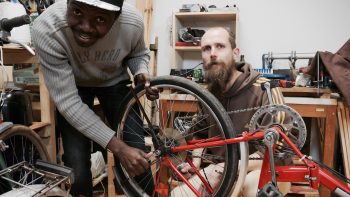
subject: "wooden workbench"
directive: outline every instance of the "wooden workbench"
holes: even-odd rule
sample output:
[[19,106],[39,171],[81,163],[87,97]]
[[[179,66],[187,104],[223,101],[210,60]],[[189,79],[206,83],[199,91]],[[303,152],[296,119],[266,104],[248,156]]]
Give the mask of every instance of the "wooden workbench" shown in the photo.
[[[337,100],[330,98],[331,91],[327,89],[307,88],[303,87],[295,87],[291,88],[286,88],[282,90],[286,104],[294,109],[303,117],[320,118],[324,118],[324,125],[321,125],[324,129],[322,148],[322,162],[328,166],[334,168],[335,141],[336,136],[337,118]],[[319,192],[322,197],[327,197],[332,196],[330,192],[326,187],[321,187]],[[317,133],[313,135],[320,135],[320,133]]]
[[333,99],[323,98],[315,98],[293,97],[285,97],[286,104],[294,109],[303,117],[321,118],[325,118],[325,126],[323,148],[323,155],[322,159],[323,163],[332,168],[333,168],[335,142],[336,130],[335,132],[337,121],[336,123],[337,100]]

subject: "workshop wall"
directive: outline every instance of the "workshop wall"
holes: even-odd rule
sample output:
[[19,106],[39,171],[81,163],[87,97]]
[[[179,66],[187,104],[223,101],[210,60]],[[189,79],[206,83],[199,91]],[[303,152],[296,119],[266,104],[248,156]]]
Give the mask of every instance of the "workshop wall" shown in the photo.
[[245,55],[245,60],[250,63],[256,68],[260,68],[262,64],[261,55],[268,52],[283,53],[289,53],[292,51],[299,53],[315,53],[317,50],[335,52],[350,38],[350,28],[348,20],[350,17],[350,13],[348,10],[350,6],[350,1],[346,0],[337,0],[333,1],[327,0],[287,0],[283,1],[277,0],[219,0],[153,0],[153,17],[151,39],[151,43],[154,43],[154,38],[158,36],[158,52],[157,75],[166,75],[170,73],[170,68],[172,61],[171,37],[172,13],[178,11],[182,4],[187,4],[196,3],[208,5],[215,5],[219,7],[236,4],[239,8],[238,41],[241,53]]

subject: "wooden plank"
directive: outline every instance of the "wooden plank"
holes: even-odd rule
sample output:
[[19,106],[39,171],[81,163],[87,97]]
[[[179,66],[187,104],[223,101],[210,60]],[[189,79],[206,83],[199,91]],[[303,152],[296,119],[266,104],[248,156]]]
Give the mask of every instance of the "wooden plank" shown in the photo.
[[115,197],[116,195],[114,184],[114,180],[113,182],[114,176],[113,168],[114,166],[114,160],[113,153],[109,151],[107,151],[107,164],[108,180],[108,197]]
[[337,101],[336,99],[320,98],[312,98],[306,97],[308,98],[300,97],[284,97],[286,103],[289,104],[300,104],[307,105],[311,104],[316,105],[337,105]]
[[314,189],[313,189],[308,185],[292,185],[290,191],[290,193],[297,194],[311,195],[315,196],[319,196],[319,194],[318,190]]
[[321,88],[323,89],[305,87],[294,87],[290,88],[281,88],[282,94],[287,97],[299,96],[302,97],[316,97],[320,96],[317,94],[322,94],[320,95],[326,94],[330,94],[333,92],[328,88]]
[[348,159],[348,163],[344,164],[345,175],[348,177],[350,176],[350,139],[349,122],[347,117],[346,116],[346,111],[345,107],[344,102],[340,102],[340,106],[342,117],[343,127],[345,138],[347,154]]
[[179,20],[183,20],[195,22],[195,23],[199,21],[216,21],[214,22],[223,21],[236,21],[236,16],[237,18],[238,14],[234,12],[230,12],[228,11],[226,12],[204,12],[206,13],[200,12],[183,12],[175,13],[176,16]]
[[6,65],[11,64],[25,63],[31,63],[29,64],[35,63],[39,63],[38,58],[29,53],[28,51],[22,48],[16,47],[12,47],[8,45],[4,45],[3,49],[4,55],[3,53],[4,59],[4,64]]
[[160,100],[164,100],[179,101],[187,102],[188,101],[196,101],[195,97],[189,94],[174,94],[168,93],[170,94],[164,93],[163,92],[160,96]]
[[287,105],[294,109],[303,117],[313,117],[324,118],[327,116],[326,112],[327,110],[325,106],[319,105],[315,105],[297,104],[291,104],[286,102]]
[[150,44],[150,51],[151,49],[150,56],[151,56],[149,66],[150,75],[152,76],[156,76],[157,74],[157,66],[158,44],[158,37],[155,38],[155,42],[154,44]]
[[150,42],[150,38],[152,26],[153,16],[153,0],[147,0],[146,3],[146,12],[145,23],[146,29],[147,31],[145,32],[146,42],[149,46]]
[[325,122],[324,118],[317,118],[317,123],[316,121],[317,126],[319,129],[320,139],[322,144],[324,144],[325,130]]
[[136,8],[140,11],[141,15],[143,15],[145,31],[144,29],[144,38],[146,45],[149,45],[150,43],[150,35],[152,26],[153,12],[153,1],[151,0],[140,0],[136,1]]
[[40,129],[46,126],[50,125],[50,123],[48,122],[33,122],[32,125],[28,126],[33,130]]
[[[349,108],[346,104],[345,102],[344,104],[345,112],[345,116],[343,120],[344,128],[346,133],[348,137],[346,137],[346,141],[348,142],[347,145],[347,149],[348,159],[349,159],[347,164],[344,166],[346,166],[347,174],[346,173],[347,178],[350,178],[350,160],[349,162],[350,158],[350,123],[349,112]],[[348,184],[349,185],[350,187],[350,184]]]
[[53,160],[56,164],[56,143],[55,122],[55,113],[54,115],[55,108],[53,102],[50,97],[48,90],[45,85],[43,74],[40,70],[39,75],[40,99],[41,119],[42,122],[48,122],[52,123],[50,124],[45,127],[41,129],[41,136],[46,137],[48,137],[48,140],[44,141],[43,141],[48,151],[52,162]]
[[341,111],[341,103],[339,102],[337,110],[338,120],[340,135],[341,146],[342,150],[343,162],[345,174],[348,178],[348,164],[349,160],[348,155],[348,142],[346,132],[345,134],[343,119]]
[[331,168],[333,168],[334,162],[334,148],[336,133],[335,129],[336,129],[336,113],[337,104],[333,105],[335,106],[330,105],[325,108],[327,109],[325,113],[326,114],[326,118],[324,119],[325,123],[323,125],[325,126],[324,131],[324,135],[323,154],[323,163],[327,165]]

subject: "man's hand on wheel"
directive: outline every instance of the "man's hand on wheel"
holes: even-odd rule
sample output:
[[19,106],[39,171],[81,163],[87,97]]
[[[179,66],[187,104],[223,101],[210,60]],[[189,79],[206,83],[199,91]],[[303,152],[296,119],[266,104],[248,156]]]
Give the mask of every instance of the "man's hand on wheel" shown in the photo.
[[148,99],[152,101],[158,99],[159,97],[159,92],[158,88],[154,87],[151,87],[150,81],[150,77],[149,75],[145,73],[142,73],[135,76],[135,83],[136,85],[140,83],[144,83],[145,85],[146,95]]
[[108,149],[113,152],[113,153],[118,159],[121,164],[132,178],[133,177],[135,176],[140,175],[145,172],[145,170],[149,168],[149,162],[148,164],[149,157],[152,155],[146,153],[139,149],[134,148],[127,145],[122,141],[118,139],[115,137],[113,137],[107,146]]

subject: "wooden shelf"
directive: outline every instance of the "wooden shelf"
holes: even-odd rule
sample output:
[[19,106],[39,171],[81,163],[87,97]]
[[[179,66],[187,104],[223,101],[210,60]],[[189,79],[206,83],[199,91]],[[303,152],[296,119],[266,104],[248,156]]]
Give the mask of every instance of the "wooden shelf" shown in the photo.
[[32,63],[37,63],[39,62],[37,57],[33,55],[26,51],[26,49],[18,47],[16,44],[16,46],[12,45],[5,45],[3,48],[4,62],[5,66],[7,64]]
[[179,20],[183,20],[195,22],[200,21],[235,21],[237,16],[237,13],[228,11],[224,12],[189,12],[175,13],[175,15]]
[[30,128],[33,130],[41,129],[42,128],[51,124],[47,122],[33,122],[31,126],[30,124]]
[[181,12],[173,13],[172,37],[172,41],[173,51],[171,68],[177,69],[181,69],[186,67],[189,65],[196,65],[201,62],[201,50],[200,46],[176,46],[176,43],[181,41],[179,37],[179,32],[189,27],[193,29],[197,29],[205,31],[210,28],[220,26],[224,27],[228,29],[235,34],[235,37],[238,38],[238,13],[231,11],[222,11],[220,12],[216,11],[214,12]]
[[[281,90],[284,96],[291,97],[295,96],[308,97],[317,97],[321,95],[324,94],[330,94],[333,92],[328,88],[320,88],[302,87],[293,87],[291,88],[281,88]],[[318,95],[319,93],[320,95]]]
[[201,51],[201,47],[199,46],[177,46],[176,45],[175,50],[180,51]]

